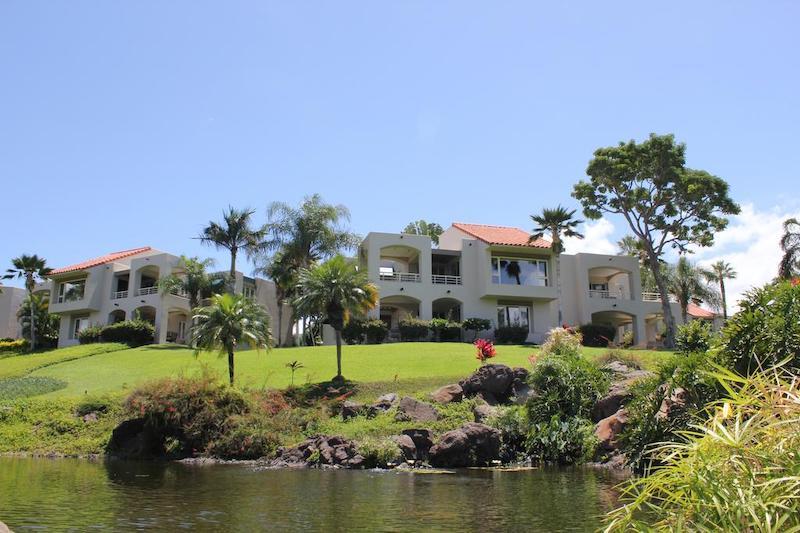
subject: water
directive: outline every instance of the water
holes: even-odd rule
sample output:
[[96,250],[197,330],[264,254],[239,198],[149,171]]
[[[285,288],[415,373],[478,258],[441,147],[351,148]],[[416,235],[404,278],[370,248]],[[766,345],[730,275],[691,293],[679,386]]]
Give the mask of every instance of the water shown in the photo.
[[592,531],[600,525],[600,516],[616,504],[620,478],[609,472],[590,469],[543,469],[515,472],[480,470],[460,470],[453,474],[415,474],[393,471],[258,470],[246,465],[192,465],[118,461],[96,462],[73,459],[0,458],[0,519],[15,531],[37,530],[56,531],[177,531],[448,531]]

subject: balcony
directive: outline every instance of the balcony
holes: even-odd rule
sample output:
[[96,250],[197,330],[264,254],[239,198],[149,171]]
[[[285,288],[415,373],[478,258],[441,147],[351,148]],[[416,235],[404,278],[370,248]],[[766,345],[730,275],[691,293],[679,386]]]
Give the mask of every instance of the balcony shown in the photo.
[[601,290],[589,290],[589,297],[595,299],[622,299],[624,298],[623,294],[619,291]]
[[154,294],[158,294],[158,287],[156,286],[153,286],[149,287],[143,287],[136,290],[135,295],[138,296],[145,296]]
[[387,272],[383,272],[379,274],[379,279],[382,281],[411,282],[417,283],[421,282],[420,274],[416,273],[396,272],[389,273]]
[[[649,302],[660,302],[661,300],[660,294],[657,292],[642,292],[642,300]],[[668,299],[672,303],[677,303],[677,299],[674,296],[670,295]]]
[[123,299],[128,297],[129,291],[125,290],[121,290],[123,291],[117,291],[113,293],[112,292],[111,299]]
[[432,275],[432,284],[453,285],[462,285],[462,276],[446,275]]

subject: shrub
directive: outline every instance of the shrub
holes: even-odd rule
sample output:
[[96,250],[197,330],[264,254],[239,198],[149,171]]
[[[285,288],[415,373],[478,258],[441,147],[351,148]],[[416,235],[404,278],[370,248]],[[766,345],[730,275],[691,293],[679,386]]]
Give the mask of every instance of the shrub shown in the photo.
[[579,463],[592,458],[597,446],[597,440],[594,434],[594,426],[588,419],[577,417],[562,418],[558,415],[554,415],[547,421],[533,424],[526,440],[526,450],[530,458],[536,461],[563,464]]
[[384,468],[401,463],[403,459],[401,450],[396,442],[390,438],[384,438],[368,437],[361,440],[357,443],[358,452],[364,457],[367,468]]
[[226,420],[223,430],[210,441],[205,449],[205,453],[212,456],[228,459],[255,459],[273,455],[281,443],[280,436],[276,433],[272,424],[263,418],[248,413],[243,415],[233,415]]
[[384,321],[375,319],[377,320],[369,320],[363,323],[363,328],[367,343],[372,344],[380,344],[385,340],[390,330]]
[[528,327],[524,326],[503,326],[495,329],[494,334],[495,341],[499,344],[522,344],[526,342],[529,331]]
[[415,341],[424,339],[428,336],[430,327],[428,321],[410,317],[399,320],[399,327],[401,339],[405,341]]
[[593,363],[580,357],[547,356],[536,362],[528,378],[529,384],[536,393],[527,401],[528,417],[532,424],[549,422],[556,414],[563,419],[571,417],[588,418],[595,402],[607,391],[609,384],[608,377]]
[[479,332],[484,331],[491,329],[491,322],[489,319],[477,318],[467,318],[462,322],[462,326],[464,330],[473,332],[473,340],[478,337]]
[[526,441],[530,429],[530,425],[527,418],[527,412],[524,406],[512,406],[505,408],[501,408],[501,411],[495,416],[490,417],[485,423],[501,431],[501,441],[500,458],[504,463],[521,462],[526,458],[524,454]]
[[153,325],[145,321],[136,319],[136,320],[123,321],[110,325],[106,326],[102,329],[100,337],[103,342],[118,342],[125,343],[133,347],[153,343],[154,341],[155,329]]
[[800,416],[800,384],[794,375],[778,368],[743,379],[729,372],[720,377],[731,399],[710,406],[713,416],[707,417],[700,430],[687,434],[683,442],[661,447],[654,452],[661,467],[645,478],[632,478],[624,489],[622,506],[608,514],[606,531],[642,531],[679,529],[685,531],[797,531],[800,527],[800,456],[800,426],[796,423]]
[[706,352],[711,347],[713,335],[710,323],[700,320],[692,320],[686,324],[679,326],[676,336],[676,349],[683,354]]
[[15,353],[27,351],[29,348],[29,342],[24,339],[17,339],[15,340],[6,340],[0,341],[0,353]]
[[792,368],[800,370],[800,285],[787,281],[769,285],[749,291],[740,302],[740,311],[731,317],[723,329],[717,357],[720,364],[741,374],[749,374],[788,359]]
[[447,319],[435,318],[429,322],[429,327],[434,336],[434,339],[438,342],[453,340],[460,340],[461,327],[460,323],[451,321]]
[[548,337],[545,343],[543,344],[540,352],[542,356],[555,355],[561,356],[580,357],[582,339],[580,334],[565,328],[554,328],[548,333]]
[[641,370],[643,367],[642,360],[638,355],[621,351],[616,349],[610,349],[595,358],[595,362],[600,366],[616,361],[620,362],[632,369]]
[[634,335],[633,331],[626,331],[623,335],[620,343],[623,348],[629,348],[633,346],[635,341]]
[[78,339],[80,344],[84,344],[95,343],[100,341],[101,333],[103,329],[103,326],[97,325],[92,326],[88,327],[78,333]]
[[584,346],[593,347],[606,347],[614,341],[616,330],[613,326],[602,324],[585,324],[580,326],[579,330],[582,335],[582,341]]
[[365,341],[364,321],[360,319],[350,319],[343,328],[341,333],[343,338],[346,343],[351,345],[356,344],[361,344]]

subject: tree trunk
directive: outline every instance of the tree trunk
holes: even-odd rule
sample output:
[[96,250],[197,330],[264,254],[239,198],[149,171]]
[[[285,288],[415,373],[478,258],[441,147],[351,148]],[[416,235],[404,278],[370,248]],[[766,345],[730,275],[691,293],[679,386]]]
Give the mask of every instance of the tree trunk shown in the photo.
[[556,253],[555,259],[556,269],[556,277],[557,295],[558,317],[558,322],[557,327],[561,327],[563,324],[563,309],[561,297],[561,290],[560,263],[560,254]]
[[234,351],[232,348],[228,348],[227,353],[228,351],[228,357],[229,379],[230,385],[233,386],[234,382]]
[[35,307],[33,299],[33,293],[30,289],[28,292],[28,296],[30,311],[30,351],[34,351],[36,344],[36,335],[35,312]]
[[341,330],[335,330],[336,345],[337,363],[337,378],[342,378],[341,361]]
[[675,322],[669,300],[669,295],[667,289],[666,283],[662,275],[658,258],[652,250],[648,250],[648,254],[650,266],[660,296],[662,307],[662,311],[666,327],[665,336],[665,347],[670,349],[674,348],[675,342]]
[[723,315],[724,321],[727,321],[728,316],[727,315],[727,305],[725,288],[725,284],[723,279],[721,277],[720,281],[721,301],[722,299]]
[[282,346],[282,321],[283,309],[282,311],[283,304],[279,299],[278,304],[278,332],[277,339],[278,341],[277,346],[280,347]]
[[231,250],[231,260],[229,276],[229,290],[231,294],[235,294],[235,282],[236,264],[237,250]]

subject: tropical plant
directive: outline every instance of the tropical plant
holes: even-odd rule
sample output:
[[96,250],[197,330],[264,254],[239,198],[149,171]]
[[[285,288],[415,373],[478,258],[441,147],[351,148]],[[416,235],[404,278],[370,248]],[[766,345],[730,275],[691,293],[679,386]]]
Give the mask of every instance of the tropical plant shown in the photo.
[[476,339],[473,344],[476,348],[476,358],[482,363],[480,364],[485,364],[487,360],[496,356],[496,350],[492,342],[486,339]]
[[308,315],[320,314],[324,323],[329,324],[335,331],[337,355],[337,380],[342,380],[341,361],[342,330],[350,315],[363,315],[377,304],[379,290],[368,279],[366,273],[358,269],[354,263],[339,255],[315,267],[302,269],[299,274],[298,293],[293,304],[299,311]]
[[679,326],[676,338],[676,348],[679,352],[684,354],[695,353],[705,353],[711,347],[714,336],[712,332],[711,324],[702,320],[692,320],[687,323]]
[[242,295],[218,294],[212,296],[210,305],[196,309],[193,319],[197,324],[192,331],[192,344],[195,348],[195,356],[202,350],[217,350],[220,356],[227,354],[230,385],[234,385],[235,366],[234,357],[236,348],[245,343],[252,348],[270,350],[273,342],[269,316],[263,307]]
[[256,210],[249,209],[238,210],[230,206],[223,213],[223,223],[210,221],[198,238],[204,244],[211,245],[218,249],[225,249],[230,253],[229,290],[232,294],[235,282],[237,256],[241,251],[246,257],[253,258],[261,251],[266,233],[266,228],[252,228],[252,217]]
[[489,319],[477,318],[467,318],[462,322],[462,326],[464,330],[473,332],[473,342],[476,338],[480,331],[485,331],[491,329],[491,322]]
[[553,354],[541,357],[535,363],[528,377],[528,383],[537,394],[528,399],[527,406],[529,420],[533,423],[549,422],[553,416],[559,416],[565,420],[572,417],[588,419],[595,403],[608,389],[609,384],[608,377],[593,362],[570,353],[563,355]]
[[461,332],[461,324],[446,318],[434,318],[429,321],[429,328],[433,335],[435,341],[438,342],[458,340]]
[[274,282],[276,294],[276,301],[278,308],[278,323],[277,342],[278,346],[283,346],[285,341],[283,338],[283,317],[284,305],[294,297],[297,280],[298,269],[297,264],[292,261],[292,257],[281,252],[278,252],[269,258],[266,263],[258,267],[256,271],[266,276]]
[[432,242],[438,247],[439,241],[439,237],[444,231],[441,225],[434,223],[430,223],[424,220],[416,220],[418,221],[411,222],[405,227],[402,233],[417,235],[421,235],[430,237]]
[[[50,274],[51,270],[46,264],[46,260],[35,255],[30,255],[24,254],[11,260],[13,268],[7,270],[2,279],[11,279],[16,278],[24,280],[25,287],[28,294],[28,299],[32,297],[36,283],[45,279]],[[35,306],[31,306],[30,313],[30,350],[33,351],[36,347],[36,314],[34,310]]]
[[58,315],[49,313],[49,293],[33,293],[22,301],[16,315],[21,326],[23,338],[30,340],[31,336],[31,317],[34,317],[33,322],[36,326],[37,342],[40,347],[53,347],[57,345],[59,333],[60,319]]
[[800,531],[800,456],[796,452],[800,447],[800,382],[794,374],[781,368],[773,368],[747,378],[719,369],[715,373],[726,390],[726,398],[711,405],[712,415],[693,431],[686,433],[681,441],[659,446],[652,451],[655,461],[663,465],[645,477],[635,477],[628,481],[623,493],[622,505],[608,514],[606,532],[669,530],[690,531]]
[[780,241],[780,246],[783,252],[779,267],[778,277],[781,279],[790,279],[800,275],[800,221],[796,218],[790,218],[783,222],[784,233]]
[[430,321],[425,320],[410,316],[407,316],[400,320],[398,325],[400,336],[403,341],[416,341],[426,339],[428,336],[430,328]]
[[291,370],[291,381],[290,386],[294,387],[294,376],[296,371],[305,367],[302,363],[296,360],[294,360],[284,365]]
[[675,322],[670,305],[667,279],[662,275],[660,260],[666,250],[674,248],[683,253],[692,245],[706,247],[713,244],[715,234],[725,228],[728,222],[725,216],[739,213],[740,207],[728,197],[729,186],[725,181],[704,171],[688,169],[685,165],[685,144],[675,143],[673,135],[652,135],[642,143],[630,142],[596,150],[587,170],[590,181],[581,181],[574,186],[572,195],[581,202],[585,216],[591,219],[599,219],[605,214],[618,214],[625,218],[633,234],[642,244],[660,296],[666,329],[665,345],[670,348],[674,346]]
[[544,357],[552,355],[561,356],[580,357],[581,353],[582,340],[583,338],[581,333],[572,331],[566,328],[560,327],[549,330],[547,339],[541,348],[540,355]]
[[551,249],[555,259],[558,314],[558,324],[563,325],[563,310],[561,294],[560,255],[564,250],[563,237],[583,239],[583,234],[579,233],[576,228],[584,221],[574,219],[575,210],[568,210],[560,205],[555,208],[545,208],[540,215],[531,215],[531,219],[538,225],[532,231],[529,242],[541,239],[546,233],[551,241]]
[[104,342],[115,342],[124,343],[134,347],[154,343],[155,329],[152,323],[136,318],[135,319],[119,322],[103,327],[100,333],[100,339]]
[[728,319],[727,308],[727,303],[725,281],[737,278],[737,273],[733,266],[723,260],[718,260],[706,269],[702,270],[702,274],[708,281],[719,285],[719,293],[721,300],[721,304],[724,320]]
[[669,281],[669,292],[674,296],[680,305],[683,323],[688,323],[688,304],[695,300],[705,301],[713,307],[719,307],[720,298],[716,290],[705,282],[703,271],[690,262],[685,256],[681,256],[675,266],[671,269]]
[[201,299],[209,297],[224,285],[225,280],[218,275],[208,273],[207,269],[214,265],[214,260],[209,258],[201,260],[197,257],[188,257],[182,255],[179,262],[178,271],[161,278],[158,283],[159,289],[163,294],[172,293],[184,293],[188,299],[190,308],[194,309],[200,305]]

